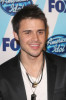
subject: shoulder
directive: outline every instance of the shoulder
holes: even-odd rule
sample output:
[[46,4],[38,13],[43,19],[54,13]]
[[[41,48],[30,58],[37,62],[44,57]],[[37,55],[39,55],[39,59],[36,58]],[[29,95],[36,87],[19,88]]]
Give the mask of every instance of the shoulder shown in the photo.
[[[4,63],[0,65],[0,67],[2,67],[12,64],[16,63],[17,59],[18,59],[18,55],[16,55],[16,56],[10,59]],[[14,61],[15,61],[15,62],[14,63]]]
[[66,58],[59,56],[57,56],[57,55],[46,52],[44,52],[44,54],[47,60],[53,63],[64,63],[66,66]]
[[3,74],[9,72],[9,71],[14,69],[18,63],[19,59],[18,61],[18,55],[16,55],[16,56],[10,59],[4,63],[0,65],[0,74]]
[[[0,87],[4,85],[4,86],[7,86],[8,83],[12,85],[14,85],[18,84],[17,81],[18,79],[19,81],[19,77],[21,74],[20,75],[21,72],[19,60],[19,55],[16,55],[16,56],[12,58],[6,62],[1,65],[0,68]],[[5,84],[6,84],[7,85],[5,85]]]
[[57,72],[56,74],[59,74],[61,76],[62,74],[63,78],[64,76],[66,81],[66,58],[62,57],[52,54],[45,52],[44,54],[46,59],[47,67],[47,69]]
[[47,58],[56,59],[58,58],[58,61],[60,59],[61,60],[65,60],[66,62],[66,58],[53,54],[46,52],[44,52],[44,53]]

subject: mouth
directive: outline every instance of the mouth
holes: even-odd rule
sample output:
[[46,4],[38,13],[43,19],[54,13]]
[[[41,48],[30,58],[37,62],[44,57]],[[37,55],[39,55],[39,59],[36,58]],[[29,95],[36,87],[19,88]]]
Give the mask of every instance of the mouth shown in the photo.
[[35,50],[39,49],[40,48],[40,44],[30,44],[30,47]]

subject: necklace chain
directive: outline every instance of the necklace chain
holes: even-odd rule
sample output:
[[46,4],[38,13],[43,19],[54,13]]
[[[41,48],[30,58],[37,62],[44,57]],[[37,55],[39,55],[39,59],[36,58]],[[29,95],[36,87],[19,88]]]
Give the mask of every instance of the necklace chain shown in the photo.
[[33,89],[34,88],[41,82],[43,74],[43,69],[42,67],[41,77],[40,75],[40,79],[37,83],[36,81],[32,82],[28,73],[26,71],[26,74],[28,78],[28,79],[32,85]]
[[[31,90],[33,88],[33,90],[32,90],[33,94],[31,95],[31,100],[36,100],[36,94],[35,93],[37,86],[41,81],[43,76],[43,67],[44,67],[44,57],[43,57],[43,63],[41,67],[41,71],[40,71],[41,72],[41,75],[39,75],[40,76],[40,78],[38,82],[36,82],[37,81],[37,78],[36,81],[32,82],[30,78],[31,76],[27,73],[27,70],[26,70],[26,75],[28,79],[30,84],[31,83],[32,86],[31,86]],[[24,68],[26,68],[24,67]],[[34,91],[33,91],[34,90]]]
[[31,89],[32,89],[33,87],[34,91],[32,90],[33,93],[31,95],[31,100],[36,100],[36,96],[37,96],[35,93],[37,86],[41,81],[43,76],[43,71],[44,63],[44,59],[43,62],[41,72],[40,79],[37,83],[36,81],[32,82],[30,78],[30,75],[26,72],[27,77],[30,83],[32,84]]
[[[36,88],[37,86],[41,81],[43,76],[43,72],[44,62],[44,56],[43,59],[43,65],[42,63],[41,72],[40,79],[37,83],[36,81],[32,82],[32,79],[31,81],[30,76],[27,72],[26,70],[26,73],[27,77],[29,81],[32,85],[33,88]],[[36,80],[37,80],[37,79],[36,78]]]

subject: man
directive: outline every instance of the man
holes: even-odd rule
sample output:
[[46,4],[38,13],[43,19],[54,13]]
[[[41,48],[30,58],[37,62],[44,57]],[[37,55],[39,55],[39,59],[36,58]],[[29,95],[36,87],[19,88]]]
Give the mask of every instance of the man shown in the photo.
[[15,57],[6,62],[0,66],[0,100],[66,100],[66,59],[61,57],[55,56],[57,55],[50,54],[44,51],[46,34],[47,25],[47,21],[44,14],[41,10],[40,8],[39,8],[35,5],[30,5],[25,7],[16,13],[12,20],[13,29],[13,33],[15,38],[19,43],[21,48],[20,53]]

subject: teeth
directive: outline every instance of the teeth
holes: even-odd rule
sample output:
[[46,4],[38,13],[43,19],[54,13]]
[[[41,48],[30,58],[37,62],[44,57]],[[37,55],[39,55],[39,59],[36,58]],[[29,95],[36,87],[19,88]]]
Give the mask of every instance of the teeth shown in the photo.
[[30,45],[33,46],[40,46],[38,45]]

